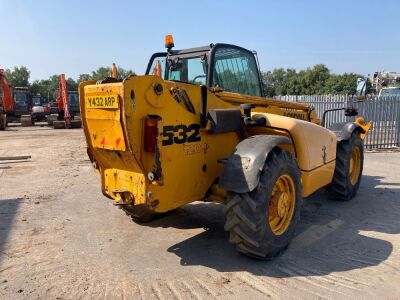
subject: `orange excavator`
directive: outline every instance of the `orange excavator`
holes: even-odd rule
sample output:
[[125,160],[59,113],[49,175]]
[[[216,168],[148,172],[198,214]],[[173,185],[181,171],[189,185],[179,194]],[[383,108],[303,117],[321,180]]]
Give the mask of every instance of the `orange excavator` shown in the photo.
[[78,93],[77,91],[68,91],[65,76],[65,74],[61,74],[60,77],[58,90],[57,95],[57,109],[58,113],[49,115],[47,119],[49,124],[49,125],[53,125],[55,129],[74,128],[80,128],[81,124],[79,104]]
[[4,74],[4,69],[0,69],[0,92],[1,90],[0,99],[0,130],[5,130],[7,122],[7,113],[9,112],[13,112],[14,110],[14,105],[11,88]]
[[12,88],[9,83],[4,73],[4,69],[0,69],[0,130],[4,130],[8,122],[14,121],[21,122],[21,125],[25,126],[29,126],[33,125],[32,117],[30,114],[30,110],[32,105],[31,100],[31,95],[27,87],[16,87]]

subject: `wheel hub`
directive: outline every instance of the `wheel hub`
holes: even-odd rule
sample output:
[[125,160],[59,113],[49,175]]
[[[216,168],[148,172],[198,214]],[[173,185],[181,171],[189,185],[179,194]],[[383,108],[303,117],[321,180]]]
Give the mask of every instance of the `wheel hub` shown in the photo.
[[357,147],[355,147],[352,151],[349,164],[349,171],[350,181],[353,186],[357,183],[360,176],[361,170],[361,152],[359,148]]
[[279,235],[283,234],[289,227],[294,214],[296,199],[295,183],[291,177],[287,174],[282,174],[277,180],[274,185],[269,204],[268,213],[268,219],[269,225],[271,229],[274,234]]
[[350,161],[349,172],[352,173],[353,172],[354,166],[354,162],[352,157]]
[[287,193],[286,192],[282,192],[280,196],[278,202],[278,214],[280,218],[283,218],[286,214],[288,210],[289,206],[289,197]]

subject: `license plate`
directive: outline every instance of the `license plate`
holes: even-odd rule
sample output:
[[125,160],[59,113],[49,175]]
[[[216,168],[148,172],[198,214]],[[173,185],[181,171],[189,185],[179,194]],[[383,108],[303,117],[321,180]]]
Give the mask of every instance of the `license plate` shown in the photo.
[[118,95],[89,95],[85,97],[85,101],[86,107],[91,108],[108,108],[115,109],[119,108],[118,97]]

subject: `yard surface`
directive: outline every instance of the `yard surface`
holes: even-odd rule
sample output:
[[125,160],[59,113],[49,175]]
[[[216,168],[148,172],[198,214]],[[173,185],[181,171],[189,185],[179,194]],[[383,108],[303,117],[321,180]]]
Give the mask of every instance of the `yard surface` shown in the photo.
[[400,152],[366,153],[364,174],[358,196],[350,202],[329,201],[322,190],[304,201],[301,220],[296,236],[285,253],[272,261],[257,261],[239,254],[228,242],[228,235],[223,228],[222,205],[201,202],[188,205],[143,226],[135,223],[101,194],[99,176],[92,167],[88,159],[82,130],[56,130],[45,127],[12,127],[0,134],[0,156],[32,155],[28,161],[0,161],[0,299],[139,299],[210,299],[321,298],[400,299]]

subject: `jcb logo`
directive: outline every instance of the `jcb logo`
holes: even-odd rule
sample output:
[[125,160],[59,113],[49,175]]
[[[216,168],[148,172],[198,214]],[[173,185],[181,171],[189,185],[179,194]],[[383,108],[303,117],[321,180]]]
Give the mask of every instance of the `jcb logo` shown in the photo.
[[305,120],[305,118],[303,114],[292,112],[285,112],[284,115],[285,116],[298,119],[303,120]]
[[201,141],[200,130],[200,124],[192,124],[188,126],[182,124],[175,126],[171,125],[163,127],[163,134],[162,132],[163,138],[162,145],[165,146],[176,144],[181,144]]

